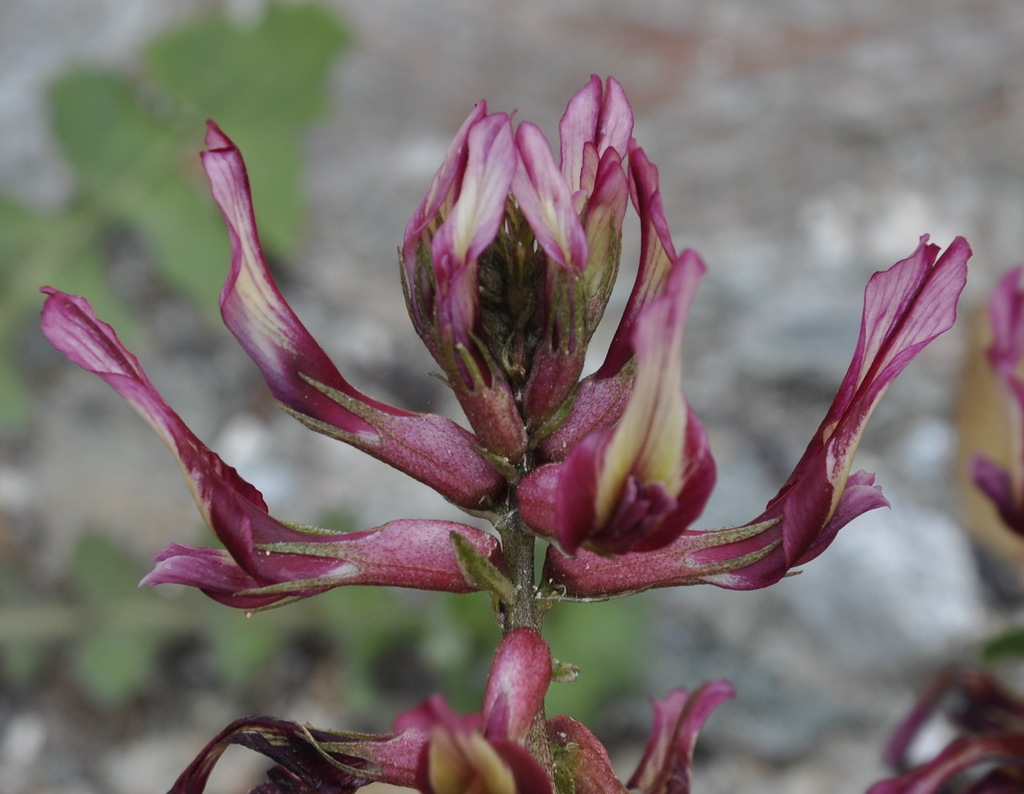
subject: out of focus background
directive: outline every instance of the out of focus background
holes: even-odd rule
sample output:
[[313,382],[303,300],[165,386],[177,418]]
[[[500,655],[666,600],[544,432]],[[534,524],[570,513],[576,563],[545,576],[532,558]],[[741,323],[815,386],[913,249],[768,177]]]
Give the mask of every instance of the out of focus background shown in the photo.
[[[384,730],[394,713],[439,690],[462,710],[476,710],[496,636],[485,598],[351,590],[248,618],[190,592],[136,590],[153,554],[169,542],[210,543],[171,457],[119,397],[52,351],[35,328],[42,283],[86,294],[141,358],[151,377],[195,431],[264,492],[277,517],[335,527],[367,528],[397,517],[458,515],[427,489],[297,424],[275,408],[254,367],[216,319],[216,295],[227,268],[227,242],[198,164],[206,118],[215,118],[247,155],[263,238],[290,302],[357,388],[404,407],[458,414],[405,318],[395,249],[452,136],[476,100],[536,122],[553,138],[566,101],[593,73],[617,76],[633,101],[637,139],[660,169],[663,198],[677,247],[695,246],[710,266],[688,324],[684,373],[687,396],[709,430],[721,481],[702,526],[736,525],[756,516],[785,479],[831,400],[856,343],[863,287],[870,274],[909,254],[925,232],[942,246],[961,233],[976,251],[958,326],[916,360],[881,403],[859,453],[858,466],[876,472],[893,507],[860,518],[802,574],[764,592],[734,594],[703,587],[557,610],[548,627],[555,654],[582,668],[579,682],[554,688],[551,709],[587,719],[628,775],[650,725],[646,696],[729,676],[739,696],[714,714],[698,745],[696,792],[858,792],[883,775],[881,745],[920,687],[943,665],[974,661],[983,640],[1013,625],[1021,603],[1020,554],[962,481],[964,456],[1006,440],[978,352],[984,343],[978,310],[999,274],[1024,260],[1024,19],[1018,0],[519,0],[322,0],[313,4],[248,0],[17,0],[0,4],[0,786],[2,794],[163,792],[209,737],[238,715],[267,713],[336,728]],[[229,752],[209,790],[225,794],[255,785],[263,759]],[[627,229],[622,279],[635,268],[635,229]]]

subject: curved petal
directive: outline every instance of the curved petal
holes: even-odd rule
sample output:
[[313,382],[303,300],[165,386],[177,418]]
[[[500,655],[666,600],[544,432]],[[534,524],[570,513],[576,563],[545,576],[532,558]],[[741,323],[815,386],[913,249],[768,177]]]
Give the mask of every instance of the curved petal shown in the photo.
[[406,226],[402,251],[403,275],[410,315],[417,330],[422,337],[426,334],[434,309],[434,281],[430,278],[427,283],[417,277],[420,247],[427,244],[428,230],[439,225],[451,209],[458,194],[458,185],[466,166],[468,133],[477,121],[487,115],[487,102],[480,102],[474,108],[456,134],[424,198]]
[[633,113],[622,85],[612,77],[608,78],[605,87],[597,75],[592,75],[587,84],[576,93],[568,104],[559,125],[559,134],[561,146],[561,170],[573,193],[583,189],[589,194],[586,180],[581,178],[584,167],[584,151],[588,143],[593,144],[598,160],[609,148],[616,151],[620,157],[625,157],[632,134],[634,121]]
[[286,774],[290,782],[295,780],[322,794],[348,794],[376,780],[402,786],[414,786],[416,762],[426,742],[426,737],[421,731],[411,730],[395,735],[372,736],[325,731],[270,717],[247,717],[231,723],[210,741],[179,777],[169,794],[202,794],[215,764],[229,746],[238,745],[265,755],[279,765],[272,773]]
[[915,252],[886,271],[874,274],[867,285],[860,336],[851,365],[827,414],[787,482],[756,522],[784,515],[783,544],[789,566],[809,560],[807,554],[838,507],[862,433],[878,401],[905,366],[932,340],[951,327],[955,320],[957,300],[965,284],[970,250],[964,238],[956,238],[939,258],[939,247],[923,239]]
[[259,243],[244,163],[238,149],[211,121],[207,136],[208,151],[203,153],[203,163],[209,176],[213,195],[224,216],[231,237],[232,249],[231,270],[221,295],[221,309],[226,324],[262,372],[274,396],[309,427],[339,438],[429,485],[459,505],[476,509],[485,508],[504,486],[499,474],[476,450],[477,438],[449,420],[435,415],[412,413],[375,401],[349,385],[287,304],[270,274]]
[[1024,354],[1024,290],[1018,286],[1024,268],[1018,267],[1004,276],[993,291],[989,303],[989,318],[992,330],[992,341],[986,352],[1000,387],[1009,453],[1006,467],[980,456],[971,462],[970,473],[976,484],[995,505],[1001,518],[1010,530],[1018,534],[1024,534],[1024,383],[1018,371]]
[[[686,404],[681,388],[682,341],[685,318],[704,267],[697,255],[687,250],[678,258],[668,276],[664,294],[646,306],[633,331],[632,345],[637,361],[636,374],[622,415],[615,427],[596,430],[578,443],[560,467],[554,509],[557,536],[563,549],[572,555],[584,542],[598,552],[618,554],[659,548],[673,541],[703,509],[714,482],[714,467],[703,428]],[[527,519],[539,500],[527,477]]]
[[513,630],[504,638],[496,651],[484,696],[483,709],[486,735],[490,738],[501,737],[523,745],[534,721],[541,711],[551,678],[552,664],[550,650],[538,632],[525,628]]
[[141,585],[177,584],[195,587],[217,601],[237,608],[254,609],[287,600],[309,597],[343,585],[388,586],[466,594],[474,589],[464,578],[449,539],[455,532],[470,542],[478,552],[497,564],[501,560],[496,539],[484,532],[462,524],[437,520],[399,519],[365,532],[338,534],[304,532],[299,540],[283,539],[257,544],[250,554],[254,570],[246,570],[226,551],[172,544],[157,555],[155,569],[142,580]]
[[[1018,791],[1024,771],[1024,733],[1005,733],[981,737],[960,737],[949,744],[936,758],[898,777],[876,783],[868,790],[867,794],[942,794],[949,783],[962,773],[974,767],[980,767],[989,770],[986,777],[992,785],[970,790],[980,793],[1000,794]],[[1007,778],[1001,768],[991,771],[992,764],[1014,768],[1013,778]]]
[[532,123],[524,122],[516,130],[516,144],[519,154],[519,165],[512,183],[512,193],[542,248],[549,258],[574,273],[582,273],[587,263],[587,239],[582,225],[572,203],[569,186],[555,165],[548,142],[539,128]]
[[675,690],[663,701],[652,701],[655,716],[652,734],[638,767],[628,784],[630,788],[649,794],[689,794],[692,758],[698,732],[712,712],[721,702],[734,696],[734,689],[730,683],[724,680],[704,684],[692,694],[682,689]]

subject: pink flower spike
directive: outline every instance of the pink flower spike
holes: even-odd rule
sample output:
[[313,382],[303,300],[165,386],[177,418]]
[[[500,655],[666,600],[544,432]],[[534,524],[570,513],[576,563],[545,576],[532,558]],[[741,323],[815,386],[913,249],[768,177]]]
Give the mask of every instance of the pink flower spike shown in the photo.
[[628,784],[630,789],[646,794],[689,794],[693,752],[699,731],[713,710],[722,702],[734,696],[734,690],[730,683],[724,680],[704,684],[691,695],[682,689],[675,690],[663,701],[652,701],[655,716],[652,734],[638,767]]
[[206,140],[211,149],[202,155],[215,200],[223,213],[232,240],[231,270],[221,295],[221,309],[226,324],[262,372],[273,394],[293,415],[312,429],[339,438],[433,487],[456,504],[473,509],[485,508],[502,489],[501,477],[476,450],[478,440],[450,420],[436,415],[412,413],[375,401],[352,387],[341,375],[289,306],[270,275],[259,243],[244,163],[237,147],[211,121]]
[[1019,285],[1024,268],[1018,267],[1004,276],[992,293],[989,304],[989,315],[992,331],[992,341],[986,352],[999,385],[1002,396],[1009,450],[1008,465],[1004,467],[989,458],[979,455],[970,462],[970,473],[976,484],[992,501],[1005,525],[1013,532],[1024,536],[1024,383],[1018,371],[1024,354],[1024,290]]
[[588,256],[586,234],[573,206],[568,184],[555,165],[548,143],[540,129],[532,123],[523,122],[516,131],[516,143],[519,154],[519,164],[512,185],[512,192],[522,212],[547,256],[574,275],[582,273],[586,265]]

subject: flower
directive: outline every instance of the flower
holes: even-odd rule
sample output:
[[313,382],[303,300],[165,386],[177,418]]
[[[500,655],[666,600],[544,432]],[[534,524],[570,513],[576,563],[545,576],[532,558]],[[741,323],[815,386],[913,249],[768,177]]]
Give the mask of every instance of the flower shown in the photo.
[[[955,321],[957,299],[965,284],[969,246],[957,237],[939,258],[939,247],[923,239],[915,252],[886,271],[874,275],[867,285],[860,335],[851,365],[827,414],[786,483],[758,518],[744,526],[709,533],[687,530],[663,549],[605,558],[583,549],[573,560],[549,548],[544,577],[559,592],[586,597],[704,582],[734,589],[754,589],[775,583],[793,567],[806,563],[822,552],[849,521],[870,509],[888,505],[870,473],[850,471],[857,445],[876,403],[912,358]],[[748,533],[729,541],[730,533]],[[718,563],[724,568],[707,574]],[[737,565],[745,556],[749,564]]]
[[[691,694],[682,689],[673,690],[663,701],[651,700],[655,718],[651,736],[639,764],[627,783],[628,790],[637,794],[689,794],[692,756],[698,732],[715,708],[735,693],[727,681],[717,681],[704,684]],[[568,717],[556,717],[549,721],[548,730],[557,759],[556,768],[560,765],[573,783],[574,791],[590,794],[625,794],[626,789],[616,778],[604,747],[582,724]]]
[[270,274],[259,243],[244,162],[236,146],[212,122],[208,124],[206,143],[211,148],[202,155],[213,195],[225,218],[232,244],[231,268],[220,298],[223,320],[261,371],[273,394],[291,414],[313,429],[351,444],[434,488],[457,505],[472,510],[484,510],[503,495],[504,483],[498,472],[478,453],[479,440],[444,416],[412,413],[378,402],[357,391],[341,375],[286,302]]
[[610,77],[605,92],[596,76],[570,101],[560,126],[562,160],[558,166],[538,127],[525,121],[513,132],[511,119],[503,113],[490,114],[481,102],[462,125],[420,206],[407,224],[402,250],[404,291],[414,326],[446,376],[485,449],[512,465],[520,463],[529,446],[559,423],[573,401],[589,341],[602,316],[614,283],[628,188],[623,162],[628,150],[633,118],[621,86]]
[[1005,525],[1016,534],[1024,534],[1024,382],[1019,373],[1020,364],[1024,354],[1024,293],[1019,284],[1024,267],[1018,267],[1004,276],[992,293],[989,304],[989,314],[993,340],[985,353],[997,378],[1003,398],[1004,410],[1010,449],[1008,467],[1001,466],[989,458],[979,455],[970,462],[970,473],[976,484],[992,501]]
[[527,749],[528,740],[542,709],[552,670],[550,651],[538,632],[520,627],[504,637],[495,655],[485,693],[482,714],[461,718],[455,715],[439,697],[430,698],[418,707],[403,714],[396,721],[396,730],[418,728],[426,732],[428,738],[421,752],[416,775],[418,789],[425,794],[552,794],[551,782],[545,769]]
[[97,319],[86,300],[47,287],[41,325],[47,338],[73,362],[101,377],[130,403],[163,440],[177,460],[203,518],[226,549],[195,548],[173,543],[156,557],[157,567],[143,580],[143,584],[176,583],[198,587],[211,597],[232,606],[251,609],[290,599],[306,597],[344,584],[379,584],[458,592],[470,591],[449,541],[452,532],[463,536],[480,554],[498,560],[495,538],[470,526],[444,521],[402,519],[368,531],[343,534],[282,522],[270,516],[261,493],[197,438],[157,392],[134,356],[123,346],[110,326]]
[[685,402],[680,386],[684,319],[705,266],[693,252],[687,250],[675,260],[662,293],[643,308],[633,330],[636,370],[622,414],[613,426],[592,431],[574,447],[564,462],[548,464],[533,471],[520,483],[519,496],[524,517],[535,529],[555,536],[566,553],[573,555],[582,544],[600,553],[642,552],[660,548],[675,540],[701,512],[714,484],[715,470],[705,433]]
[[[556,790],[570,790],[583,794],[626,794],[626,786],[615,776],[605,746],[578,721],[564,716],[543,720],[543,701],[552,676],[551,651],[537,632],[521,627],[507,634],[497,649],[486,686],[481,713],[462,716],[456,715],[439,695],[397,716],[391,733],[376,735],[325,731],[267,717],[246,718],[230,724],[208,744],[177,780],[170,794],[200,794],[216,762],[228,746],[235,744],[260,752],[277,763],[268,773],[271,783],[255,792],[327,792],[346,794],[375,781],[413,788],[425,794],[549,794]],[[635,794],[689,794],[691,762],[697,734],[713,710],[734,692],[726,681],[706,683],[691,694],[679,688],[660,701],[653,700],[654,724],[645,752],[627,785]],[[548,742],[550,773],[534,754],[540,743]]]

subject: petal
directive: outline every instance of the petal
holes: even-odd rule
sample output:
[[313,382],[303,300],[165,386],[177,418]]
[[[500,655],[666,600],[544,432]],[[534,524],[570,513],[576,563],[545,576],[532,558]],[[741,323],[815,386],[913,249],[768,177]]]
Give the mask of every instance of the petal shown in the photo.
[[555,510],[558,537],[565,552],[573,554],[584,541],[603,552],[614,553],[655,549],[673,541],[703,509],[714,482],[714,466],[703,429],[686,404],[680,387],[684,320],[705,266],[694,253],[686,250],[673,266],[662,295],[650,303],[636,323],[632,343],[638,366],[623,414],[614,428],[594,431],[576,446],[560,469]]
[[273,395],[307,426],[345,441],[431,486],[457,504],[474,509],[485,507],[502,488],[501,476],[476,452],[476,437],[441,416],[411,413],[376,401],[357,391],[343,378],[288,305],[271,277],[259,244],[244,163],[238,148],[211,122],[206,142],[213,148],[203,154],[203,162],[209,176],[214,197],[222,211],[232,239],[231,270],[220,299],[225,322],[264,375]]
[[734,696],[733,686],[724,680],[704,684],[691,695],[681,689],[674,690],[664,701],[652,701],[655,716],[654,725],[650,739],[636,771],[628,783],[629,787],[649,794],[689,794],[693,751],[699,731],[711,713],[721,702]]
[[1024,531],[1024,380],[1020,377],[1019,370],[1024,351],[1024,292],[1018,285],[1024,268],[1016,268],[1003,277],[993,292],[989,302],[989,318],[992,330],[992,341],[986,352],[997,379],[1002,397],[1004,421],[1009,451],[1005,468],[990,460],[978,457],[971,464],[971,475],[977,485],[993,502],[1007,527],[1018,534]]
[[636,279],[626,307],[603,364],[595,376],[599,378],[611,377],[622,369],[631,356],[630,343],[634,328],[645,306],[662,293],[668,275],[678,258],[672,241],[661,198],[657,167],[652,164],[640,147],[632,146],[629,161],[634,201],[641,223],[641,256]]
[[523,745],[535,719],[542,709],[551,676],[552,664],[550,650],[538,632],[521,627],[511,632],[504,638],[496,651],[484,696],[483,709],[486,735],[490,738],[504,738]]
[[463,123],[449,147],[444,160],[438,170],[425,197],[408,223],[405,232],[402,254],[404,270],[404,282],[407,286],[406,294],[413,323],[422,337],[433,313],[433,288],[423,290],[426,286],[417,280],[417,260],[420,248],[430,227],[438,225],[448,213],[458,194],[458,187],[466,165],[467,153],[466,145],[470,130],[476,122],[487,115],[486,102],[479,102]]
[[233,722],[212,739],[176,781],[169,794],[201,794],[216,763],[225,750],[232,745],[242,746],[267,756],[296,779],[316,791],[332,794],[347,794],[376,780],[400,786],[412,786],[415,781],[415,766],[427,738],[422,731],[412,730],[393,736],[374,736],[329,732],[270,717],[248,717]]
[[556,716],[548,721],[548,736],[555,754],[556,776],[564,771],[572,782],[574,794],[627,794],[626,788],[616,777],[606,749],[601,743],[582,723],[565,716]]
[[155,569],[142,581],[142,585],[177,584],[196,587],[215,600],[238,608],[255,609],[280,601],[309,597],[336,587],[349,585],[390,586],[465,594],[473,590],[462,574],[450,542],[452,532],[461,535],[483,555],[498,564],[500,556],[496,539],[484,532],[462,524],[436,520],[400,519],[365,532],[310,537],[259,544],[254,549],[255,573],[245,572],[226,552],[215,549],[197,548],[173,544],[157,555]]
[[42,330],[53,345],[76,364],[99,376],[124,397],[158,434],[175,457],[205,522],[227,549],[237,569],[226,558],[209,550],[176,552],[163,557],[151,583],[174,580],[227,595],[288,582],[303,581],[308,594],[343,584],[389,583],[394,585],[458,591],[468,590],[448,540],[452,530],[464,534],[484,555],[494,555],[497,543],[491,536],[466,526],[440,521],[397,521],[371,532],[339,534],[297,527],[271,517],[261,493],[203,444],[190,430],[156,390],[134,356],[121,343],[110,326],[97,319],[86,300],[48,288],[42,315]]
[[946,790],[946,785],[954,780],[962,773],[976,766],[991,770],[992,764],[999,764],[1014,768],[1013,783],[1009,783],[999,769],[988,773],[994,775],[992,787],[971,788],[976,793],[1007,794],[1019,790],[1021,776],[1024,772],[1024,733],[1003,733],[980,737],[960,737],[949,744],[936,758],[898,777],[875,783],[866,794],[941,794]]
[[519,165],[512,183],[512,193],[542,248],[549,258],[573,273],[583,273],[588,257],[586,235],[572,202],[569,186],[556,166],[548,143],[540,129],[532,123],[523,122],[516,131],[516,143],[519,153]]
[[927,243],[926,236],[913,255],[871,278],[866,289],[861,332],[851,365],[827,414],[786,484],[756,522],[784,515],[783,538],[786,560],[791,565],[801,561],[835,512],[844,491],[854,455],[867,422],[881,396],[910,360],[937,336],[952,326],[956,316],[956,302],[965,284],[970,250],[964,238],[956,238],[937,261],[939,247]]
[[601,79],[596,75],[592,75],[590,80],[569,102],[559,125],[559,134],[561,145],[561,169],[565,179],[574,193],[581,189],[581,176],[585,144],[593,143],[599,158],[609,148],[614,149],[621,157],[625,157],[633,129],[633,113],[621,84],[610,76],[603,92]]
[[494,239],[504,216],[505,204],[518,163],[510,121],[507,115],[499,113],[484,117],[472,125],[467,138],[468,160],[459,188],[458,197],[450,213],[433,238],[432,252],[439,290],[444,290],[445,281],[460,269],[474,262]]

